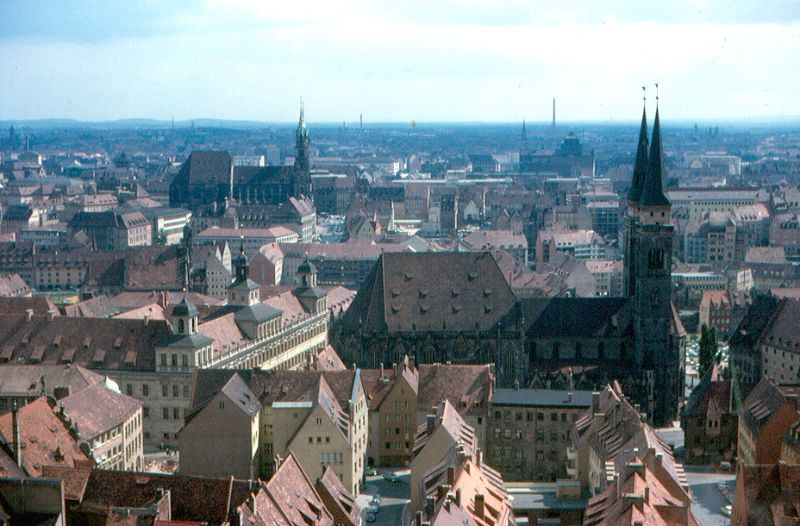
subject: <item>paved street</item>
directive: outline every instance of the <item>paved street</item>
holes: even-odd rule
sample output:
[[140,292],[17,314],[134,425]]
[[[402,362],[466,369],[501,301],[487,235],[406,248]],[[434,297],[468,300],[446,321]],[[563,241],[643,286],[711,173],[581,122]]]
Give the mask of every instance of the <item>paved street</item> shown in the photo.
[[735,486],[735,473],[720,473],[711,468],[686,466],[686,475],[690,485],[693,499],[692,510],[699,523],[705,526],[726,526],[730,524],[730,519],[722,515],[720,511],[723,506],[730,504],[723,495],[718,486],[719,481],[725,481],[729,492],[733,493]]
[[[381,495],[382,501],[375,524],[388,526],[401,525],[407,523],[407,519],[404,515],[410,496],[410,474],[408,470],[394,472],[400,475],[400,480],[395,482],[385,480],[382,475],[367,477],[364,491],[359,497],[358,504],[364,508],[364,517],[366,517],[366,507],[363,503],[368,501],[371,496],[377,494]],[[392,472],[391,470],[381,470],[381,472]],[[361,498],[368,495],[368,498]]]

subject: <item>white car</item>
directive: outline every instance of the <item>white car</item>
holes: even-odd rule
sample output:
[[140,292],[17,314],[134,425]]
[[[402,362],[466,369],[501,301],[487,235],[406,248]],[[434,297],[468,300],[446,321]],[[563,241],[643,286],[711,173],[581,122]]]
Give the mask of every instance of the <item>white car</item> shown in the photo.
[[732,513],[732,505],[727,505],[722,507],[720,511],[723,515],[727,517],[731,517]]

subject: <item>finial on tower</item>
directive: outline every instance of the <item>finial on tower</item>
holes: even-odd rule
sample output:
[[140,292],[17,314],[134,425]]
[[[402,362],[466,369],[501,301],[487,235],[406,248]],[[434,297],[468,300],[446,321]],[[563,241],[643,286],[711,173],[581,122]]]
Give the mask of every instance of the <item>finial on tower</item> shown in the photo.
[[643,93],[643,104],[646,105],[646,86],[643,85],[641,88]]
[[659,95],[659,83],[657,82],[655,83],[656,93],[656,104],[658,107]]

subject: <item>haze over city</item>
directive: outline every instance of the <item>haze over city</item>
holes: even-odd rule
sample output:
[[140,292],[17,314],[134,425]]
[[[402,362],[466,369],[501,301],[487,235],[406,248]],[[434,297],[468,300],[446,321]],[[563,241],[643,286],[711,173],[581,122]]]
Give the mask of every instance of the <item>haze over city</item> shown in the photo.
[[0,6],[0,60],[6,72],[0,87],[0,120],[60,118],[95,121],[131,118],[177,119],[214,118],[286,123],[295,119],[299,97],[305,97],[311,122],[355,122],[362,113],[367,122],[492,122],[549,121],[552,96],[558,99],[558,119],[564,121],[632,121],[639,110],[639,85],[661,82],[663,107],[672,121],[800,116],[800,3],[787,1],[761,3],[741,1],[615,2],[612,7],[589,1],[550,2],[504,1],[375,2],[348,0],[342,2],[178,1],[107,2],[88,0],[66,3],[10,0]]

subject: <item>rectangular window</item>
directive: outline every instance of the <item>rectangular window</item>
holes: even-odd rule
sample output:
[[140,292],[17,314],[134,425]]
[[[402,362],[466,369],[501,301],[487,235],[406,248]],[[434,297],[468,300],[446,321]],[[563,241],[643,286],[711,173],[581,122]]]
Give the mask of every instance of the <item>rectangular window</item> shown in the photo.
[[169,418],[169,412],[168,408],[164,407],[166,408],[162,408],[162,417],[164,420],[168,420]]
[[149,396],[149,385],[147,384],[142,384],[142,393],[143,397],[145,397]]

